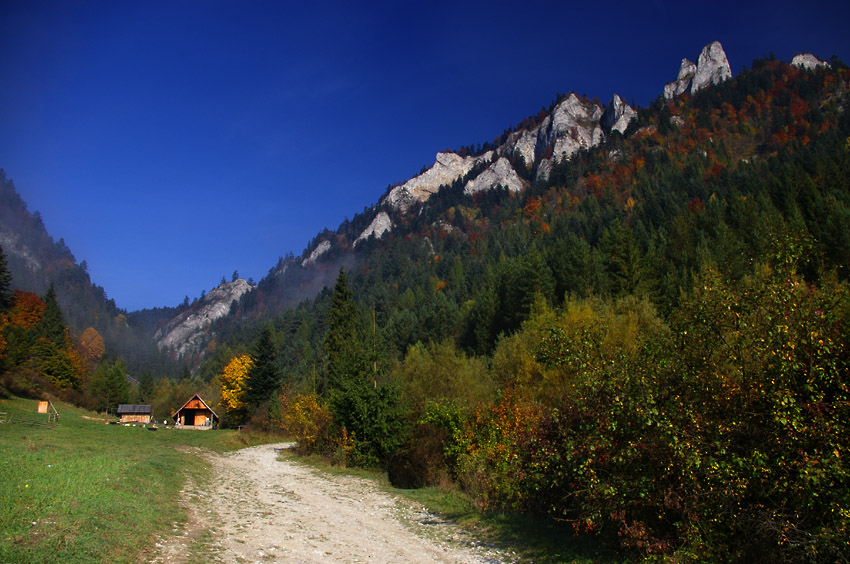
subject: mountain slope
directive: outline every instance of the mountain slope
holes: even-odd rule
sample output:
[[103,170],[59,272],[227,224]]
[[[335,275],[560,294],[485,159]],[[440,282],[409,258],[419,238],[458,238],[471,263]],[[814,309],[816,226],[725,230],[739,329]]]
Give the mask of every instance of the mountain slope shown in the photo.
[[93,328],[103,337],[108,355],[124,357],[132,373],[150,371],[158,376],[179,374],[179,369],[158,351],[154,343],[141,329],[128,322],[127,313],[117,307],[114,301],[108,298],[103,288],[93,283],[86,270],[85,261],[78,264],[74,256],[62,239],[57,242],[49,235],[38,212],[30,212],[4,171],[0,168],[0,243],[7,258],[14,288],[43,295],[52,284],[66,323],[75,334],[80,335],[89,327]]
[[[339,264],[351,264],[355,257],[367,255],[375,242],[393,234],[395,230],[409,231],[411,224],[433,196],[445,188],[457,186],[464,197],[485,197],[505,189],[510,193],[521,193],[535,183],[546,183],[554,166],[578,153],[598,146],[614,136],[621,136],[638,113],[615,94],[606,107],[572,93],[558,99],[548,110],[530,118],[477,151],[467,147],[457,152],[440,152],[436,156],[434,164],[406,182],[389,189],[376,206],[342,225],[335,232],[327,231],[317,236],[304,252],[300,261],[291,258],[278,264],[260,284],[256,295],[248,295],[239,315],[249,320],[276,313],[314,295],[324,286],[331,283]],[[701,88],[727,79],[730,74],[723,49],[717,42],[705,47],[698,60],[701,66],[695,72]],[[170,341],[166,344],[180,355],[197,354],[215,337],[211,334],[206,337],[195,336],[191,345]],[[450,219],[444,219],[441,224],[448,230],[457,228]],[[168,325],[178,323],[174,318]]]
[[[664,312],[670,309],[706,260],[724,265],[732,276],[739,276],[787,230],[803,231],[816,242],[818,256],[846,277],[850,243],[841,225],[847,211],[846,158],[847,102],[846,67],[831,68],[822,63],[811,70],[766,58],[738,77],[721,79],[718,84],[671,98],[659,97],[651,107],[638,110],[623,134],[603,127],[603,108],[571,94],[553,105],[550,114],[529,119],[525,125],[498,138],[477,156],[464,151],[439,154],[434,165],[409,181],[389,190],[374,208],[315,238],[301,258],[279,264],[241,303],[237,323],[223,318],[221,335],[235,335],[235,329],[255,319],[272,317],[332,281],[341,263],[356,268],[350,280],[363,304],[376,304],[393,350],[400,352],[410,343],[453,336],[480,353],[491,349],[500,333],[513,331],[527,314],[536,290],[557,304],[567,292],[582,294],[648,293]],[[507,181],[483,183],[490,189],[467,190],[494,169],[508,167],[522,180],[523,188],[515,191]]]

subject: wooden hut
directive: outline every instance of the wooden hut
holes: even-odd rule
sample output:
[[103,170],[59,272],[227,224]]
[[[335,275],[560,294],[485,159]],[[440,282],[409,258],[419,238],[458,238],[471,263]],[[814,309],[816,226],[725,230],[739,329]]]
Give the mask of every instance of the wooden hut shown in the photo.
[[116,414],[120,419],[120,423],[136,423],[147,424],[151,422],[152,416],[152,409],[150,405],[119,404]]
[[198,394],[196,394],[179,409],[172,416],[177,426],[204,429],[209,429],[216,425],[219,418],[215,413]]

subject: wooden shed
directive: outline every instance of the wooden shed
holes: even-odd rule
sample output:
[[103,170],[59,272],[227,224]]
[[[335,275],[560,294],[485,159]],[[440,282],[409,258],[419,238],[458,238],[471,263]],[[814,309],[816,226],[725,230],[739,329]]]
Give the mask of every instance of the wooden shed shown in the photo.
[[138,423],[147,424],[151,422],[152,416],[152,409],[150,405],[119,404],[116,413],[119,418],[121,423]]
[[217,415],[197,393],[172,415],[177,426],[205,429],[209,429],[215,426],[220,418]]

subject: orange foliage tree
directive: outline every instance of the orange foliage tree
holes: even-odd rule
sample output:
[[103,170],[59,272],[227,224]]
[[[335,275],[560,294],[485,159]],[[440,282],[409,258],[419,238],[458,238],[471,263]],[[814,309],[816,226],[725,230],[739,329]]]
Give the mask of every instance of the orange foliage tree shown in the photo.
[[89,362],[96,363],[98,362],[105,352],[105,345],[102,337],[97,330],[92,327],[88,327],[83,333],[80,339],[80,343],[82,351]]
[[42,314],[46,306],[45,302],[37,295],[34,293],[17,290],[13,293],[13,305],[9,313],[9,324],[27,330],[31,329],[41,320]]

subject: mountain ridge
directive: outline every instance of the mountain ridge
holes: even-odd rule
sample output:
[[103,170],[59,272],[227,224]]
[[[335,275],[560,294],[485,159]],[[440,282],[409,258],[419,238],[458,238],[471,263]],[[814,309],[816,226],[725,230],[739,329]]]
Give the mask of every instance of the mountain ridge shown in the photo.
[[[298,258],[292,257],[280,261],[259,284],[239,293],[235,301],[251,300],[250,295],[258,288],[264,289],[290,287],[282,291],[290,296],[270,298],[267,290],[258,315],[267,315],[282,308],[295,306],[301,299],[311,298],[331,281],[338,265],[354,260],[353,254],[363,255],[378,241],[411,221],[414,214],[420,214],[431,198],[442,189],[460,182],[459,188],[463,194],[477,197],[500,188],[516,193],[526,189],[533,183],[548,180],[556,163],[593,148],[616,135],[624,135],[632,124],[636,123],[639,111],[630,106],[616,93],[604,107],[599,103],[579,96],[573,92],[557,100],[546,113],[526,120],[526,124],[507,133],[479,155],[471,155],[465,150],[437,153],[434,164],[400,185],[389,188],[375,205],[341,225],[334,231],[327,230],[317,235]],[[147,314],[152,321],[147,330],[157,341],[160,348],[168,351],[177,358],[201,354],[222,319],[231,314],[231,298],[226,305],[217,304],[214,320],[202,314],[205,299],[218,294],[219,286],[186,310],[163,308],[159,314]],[[669,100],[684,94],[694,95],[710,85],[719,84],[732,77],[727,57],[720,43],[714,41],[704,47],[695,64],[684,58],[675,81],[665,86],[658,97]],[[793,64],[802,68],[814,68],[827,64],[808,53],[795,57]],[[10,248],[24,261],[37,259],[11,244]],[[441,229],[449,232],[457,228],[440,219]],[[129,313],[129,320],[142,319],[144,311]],[[249,308],[234,308],[234,315],[248,315]],[[671,116],[671,123],[675,123],[679,116]]]

